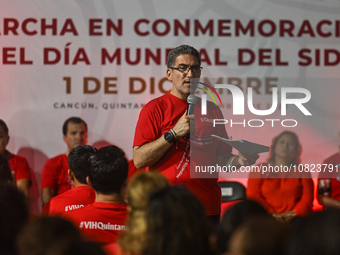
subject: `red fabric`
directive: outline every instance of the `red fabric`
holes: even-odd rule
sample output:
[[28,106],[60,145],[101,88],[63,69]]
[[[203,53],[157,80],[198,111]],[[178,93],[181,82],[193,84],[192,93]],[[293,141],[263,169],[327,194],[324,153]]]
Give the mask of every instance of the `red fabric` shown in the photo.
[[55,193],[55,195],[59,195],[73,188],[73,185],[71,181],[68,176],[68,157],[66,154],[62,154],[48,160],[45,165],[42,172],[42,180],[41,187],[42,189],[47,188],[48,188],[52,189]]
[[[160,160],[153,165],[149,166],[149,170],[155,170],[160,172],[166,176],[171,184],[183,184],[192,192],[196,195],[205,206],[208,215],[213,215],[220,214],[221,210],[221,191],[219,185],[217,184],[218,176],[208,175],[207,178],[196,178],[199,176],[190,176],[190,163],[193,167],[197,166],[208,165],[216,166],[218,154],[227,154],[231,152],[231,147],[210,136],[213,133],[224,137],[228,137],[223,124],[213,130],[211,119],[223,119],[223,116],[219,108],[208,102],[208,108],[207,115],[201,116],[201,103],[199,99],[194,109],[194,115],[196,116],[195,133],[191,138],[192,143],[191,145],[192,149],[190,152],[190,141],[182,138],[173,145],[163,156]],[[174,127],[177,122],[187,109],[188,105],[187,101],[178,98],[169,93],[164,95],[151,101],[142,108],[136,128],[134,142],[133,146],[139,146],[154,141],[160,137],[170,129]]]
[[23,157],[10,153],[10,156],[8,160],[8,163],[12,173],[14,180],[17,181],[21,179],[27,179],[31,181],[30,169],[28,164],[27,160]]
[[131,179],[134,175],[138,173],[146,170],[145,168],[139,169],[138,170],[134,164],[133,160],[129,160],[128,163],[128,178]]
[[321,172],[319,173],[318,182],[319,184],[319,180],[324,179],[329,179],[331,188],[330,195],[331,198],[335,199],[340,201],[340,172],[339,174],[340,168],[340,154],[336,153],[323,161],[323,164],[327,164],[326,170],[327,168],[328,170],[328,165],[333,165],[333,171],[331,172],[325,171],[327,172]]
[[116,242],[114,243],[110,243],[106,245],[103,246],[103,249],[107,255],[118,255],[122,254],[122,253],[117,243]]
[[[277,212],[277,213],[286,212],[293,210],[298,216],[304,216],[311,212],[312,210],[314,195],[314,185],[313,181],[310,177],[310,173],[303,173],[309,176],[307,179],[306,176],[300,176],[306,178],[259,178],[264,176],[259,173],[250,173],[249,176],[246,194],[248,199],[252,199],[259,202],[267,209],[268,213],[272,213]],[[266,165],[266,163],[262,163],[262,165]]]
[[[78,226],[81,231],[88,240],[98,242],[103,245],[110,244],[108,243],[116,242],[119,235],[125,230],[125,226],[127,215],[127,204],[115,203],[106,203],[96,202],[90,205],[74,210],[65,212],[64,216],[68,218],[74,222],[76,226]],[[109,225],[112,229],[107,229]]]
[[42,215],[60,215],[66,211],[77,209],[86,205],[94,203],[95,199],[95,191],[88,186],[78,186],[50,199],[48,203],[45,204],[42,211]]

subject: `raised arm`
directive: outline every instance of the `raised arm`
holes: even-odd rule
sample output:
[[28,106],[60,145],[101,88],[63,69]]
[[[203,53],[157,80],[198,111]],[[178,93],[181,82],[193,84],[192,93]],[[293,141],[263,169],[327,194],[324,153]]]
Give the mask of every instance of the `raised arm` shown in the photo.
[[[133,158],[135,166],[139,169],[155,164],[166,152],[170,147],[174,145],[175,142],[170,142],[166,141],[163,133],[159,138],[151,142],[146,143],[140,146],[134,146],[133,151]],[[195,124],[195,115],[186,115],[186,111],[172,129],[176,135],[177,140],[178,139],[184,136],[190,132],[190,126]]]

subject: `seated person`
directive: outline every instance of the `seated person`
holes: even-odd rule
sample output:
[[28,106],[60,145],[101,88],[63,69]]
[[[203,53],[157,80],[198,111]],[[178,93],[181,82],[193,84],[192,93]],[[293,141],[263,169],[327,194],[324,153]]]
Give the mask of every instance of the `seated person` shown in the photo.
[[98,150],[95,154],[90,157],[91,167],[89,177],[86,178],[89,185],[95,190],[96,196],[94,203],[81,208],[65,212],[63,215],[73,221],[80,229],[88,240],[97,242],[103,245],[117,241],[117,236],[125,230],[125,224],[127,216],[127,204],[124,199],[124,196],[127,184],[128,170],[128,163],[124,152],[119,148],[113,145],[109,145]]
[[230,248],[228,254],[233,255],[259,255],[257,254],[266,255],[284,255],[285,249],[285,245],[289,237],[290,224],[289,226],[287,223],[282,223],[275,220],[269,217],[258,216],[256,217],[247,219],[242,225],[235,230],[230,239],[229,246]]
[[60,217],[56,216],[48,216],[43,217],[38,217],[30,221],[24,226],[22,230],[19,234],[17,240],[17,253],[20,255],[35,255],[48,254],[49,251],[56,251],[69,243],[80,242],[82,238],[80,231],[69,221]]
[[89,175],[90,171],[90,156],[94,154],[97,150],[93,146],[89,145],[79,145],[71,150],[68,156],[68,164],[70,168],[68,172],[68,175],[74,186],[74,188],[52,198],[43,208],[42,214],[56,215],[60,215],[66,211],[76,209],[85,205],[92,204],[95,200],[95,193],[93,189],[87,185],[86,179]]
[[62,193],[72,188],[73,186],[68,176],[68,155],[71,150],[75,147],[79,145],[83,145],[87,144],[87,125],[85,121],[78,117],[71,117],[65,121],[62,128],[63,134],[63,139],[67,146],[67,153],[64,153],[57,156],[48,160],[45,165],[42,171],[42,180],[41,184],[42,194],[42,201],[44,205],[53,197]]
[[23,226],[27,223],[29,219],[29,215],[27,203],[27,200],[21,191],[16,187],[11,184],[3,183],[0,186],[0,245],[0,254],[5,254],[7,255],[16,254],[16,239]]
[[31,180],[30,169],[27,160],[19,155],[15,155],[9,152],[6,148],[8,144],[10,139],[8,127],[4,121],[0,119],[0,155],[6,159],[10,168],[16,184],[19,190],[23,192],[26,197],[30,196],[29,195],[29,189],[31,185]]
[[128,206],[128,219],[126,225],[126,230],[119,240],[119,245],[122,250],[124,254],[141,254],[143,248],[145,243],[146,226],[145,217],[145,211],[147,204],[149,195],[156,190],[169,186],[169,184],[165,176],[157,172],[139,172],[132,178],[128,188],[127,196]]
[[319,202],[324,208],[331,207],[335,207],[340,208],[340,174],[339,176],[340,168],[340,153],[337,152],[323,161],[322,168],[326,170],[319,173],[318,179],[317,198]]
[[57,216],[46,216],[37,218],[25,225],[24,229],[20,233],[17,239],[17,255],[73,255],[77,254],[86,255],[107,255],[100,246],[100,245],[94,242],[90,242],[83,240],[81,233],[77,227],[69,221]]
[[340,209],[336,208],[329,208],[326,210],[313,212],[309,217],[305,217],[297,224],[293,224],[291,229],[289,238],[285,245],[286,249],[285,255],[335,255],[340,254]]
[[[249,174],[248,185],[246,193],[248,199],[252,199],[262,204],[270,214],[280,221],[290,221],[299,216],[304,216],[312,212],[312,208],[314,195],[314,185],[309,172],[301,172],[297,171],[292,173],[281,171],[277,172],[273,171],[269,172],[269,170],[265,176],[260,172],[253,172]],[[281,169],[281,167],[286,166],[288,170],[290,166],[298,166],[300,163],[300,157],[302,149],[297,136],[295,133],[288,131],[284,131],[273,139],[270,151],[270,155],[268,162],[260,164],[263,166],[278,167],[275,169]]]
[[217,244],[213,243],[213,247],[215,247],[215,254],[224,254],[229,251],[228,245],[230,238],[237,228],[239,227],[248,219],[261,216],[262,217],[270,217],[269,215],[262,205],[257,202],[253,200],[247,200],[247,199],[237,203],[231,207],[225,212],[223,216],[220,224],[217,229],[216,234],[212,235],[214,241],[215,239]]
[[146,218],[147,230],[145,238],[146,241],[141,254],[146,255],[162,255],[167,254],[186,255],[190,254],[201,255],[211,254],[209,243],[209,236],[210,232],[207,215],[203,206],[199,200],[185,187],[181,185],[176,185],[163,188],[150,195],[146,210]]

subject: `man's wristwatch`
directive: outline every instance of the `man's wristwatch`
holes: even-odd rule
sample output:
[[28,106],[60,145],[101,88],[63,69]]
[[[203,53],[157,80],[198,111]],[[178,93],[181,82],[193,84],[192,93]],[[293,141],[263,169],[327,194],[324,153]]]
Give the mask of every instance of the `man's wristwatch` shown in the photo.
[[164,134],[164,138],[167,142],[171,143],[175,141],[176,140],[174,135],[172,131],[170,130],[168,131]]

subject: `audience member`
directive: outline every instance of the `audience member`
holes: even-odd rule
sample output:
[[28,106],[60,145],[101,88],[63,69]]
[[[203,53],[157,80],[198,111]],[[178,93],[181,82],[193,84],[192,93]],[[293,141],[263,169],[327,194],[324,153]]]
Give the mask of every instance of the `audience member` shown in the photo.
[[96,196],[94,203],[71,211],[67,211],[64,215],[70,218],[75,223],[89,240],[98,242],[103,245],[116,241],[119,235],[125,229],[125,225],[127,214],[127,205],[124,199],[124,195],[126,191],[128,171],[128,163],[124,152],[119,148],[113,145],[109,145],[98,150],[95,154],[90,157],[91,165],[90,173],[87,179],[89,185],[95,190]]
[[31,185],[31,180],[30,169],[27,160],[19,155],[15,155],[9,152],[6,148],[9,142],[10,138],[9,134],[9,130],[5,122],[0,119],[0,156],[4,157],[7,160],[17,187],[22,191],[28,199],[29,193],[29,189]]
[[25,195],[14,186],[10,184],[0,184],[0,254],[13,255],[16,253],[15,248],[16,239],[18,234],[28,220],[29,215]]
[[33,220],[26,224],[26,225],[23,229],[18,236],[17,241],[18,255],[39,255],[48,254],[49,251],[64,249],[69,243],[77,242],[82,240],[81,234],[77,227],[76,227],[69,221],[65,219],[61,218],[57,216],[44,216]]
[[230,240],[229,247],[230,249],[228,254],[233,255],[283,255],[284,253],[285,245],[288,238],[289,232],[289,225],[286,223],[279,222],[269,217],[255,217],[247,219],[238,229],[236,229]]
[[244,200],[239,202],[231,207],[225,212],[223,216],[220,224],[216,232],[216,245],[213,245],[216,254],[223,254],[229,250],[228,245],[230,238],[236,229],[246,221],[247,219],[259,216],[266,216],[270,217],[269,215],[262,205],[255,201],[251,200]]
[[146,211],[146,216],[147,228],[145,240],[146,240],[142,253],[144,255],[186,255],[190,254],[201,255],[206,255],[211,253],[209,246],[209,230],[207,217],[203,206],[197,198],[183,186],[177,185],[161,189],[150,196]]
[[142,251],[145,244],[146,230],[147,232],[146,226],[145,211],[148,200],[150,193],[158,189],[163,188],[169,185],[167,179],[161,174],[157,172],[142,172],[136,174],[132,179],[129,185],[127,196],[128,206],[128,219],[126,225],[126,230],[124,234],[120,237],[119,241],[119,245],[122,250],[123,254],[141,254]]
[[87,185],[86,179],[89,175],[91,166],[90,165],[90,156],[95,154],[96,148],[90,145],[79,145],[71,150],[68,156],[68,164],[70,168],[68,171],[68,175],[74,186],[74,188],[54,197],[45,205],[43,209],[42,214],[50,214],[59,215],[67,211],[79,208],[89,204],[92,204],[95,200],[95,193],[93,189]]
[[288,241],[285,255],[336,255],[340,254],[340,209],[336,208],[328,208],[327,210],[314,212],[312,215],[304,218],[297,224],[292,225],[292,232]]
[[324,208],[331,207],[335,207],[340,208],[340,178],[339,174],[340,170],[340,151],[331,156],[324,160],[322,164],[324,171],[319,172],[318,181],[317,194],[317,198],[319,202]]
[[268,171],[265,176],[260,172],[254,172],[249,174],[247,192],[247,197],[256,201],[262,204],[272,216],[281,221],[291,221],[298,216],[304,216],[311,212],[314,196],[314,185],[309,172],[302,171],[290,172],[281,169],[294,169],[293,166],[300,167],[300,157],[302,149],[296,134],[289,131],[284,131],[273,139],[270,152],[270,156],[267,163],[262,163],[261,167],[266,167],[279,170],[277,171]]
[[63,134],[63,139],[66,144],[68,149],[66,154],[61,154],[55,157],[48,160],[45,165],[42,172],[42,181],[41,185],[42,193],[42,199],[43,205],[47,203],[53,196],[59,195],[73,187],[72,183],[68,176],[68,155],[71,150],[75,147],[79,145],[83,145],[87,144],[87,125],[85,121],[78,117],[71,117],[65,121],[62,128]]
[[108,255],[99,244],[95,242],[85,241],[78,241],[80,242],[69,243],[66,247],[62,247],[62,249],[51,250],[45,255]]

